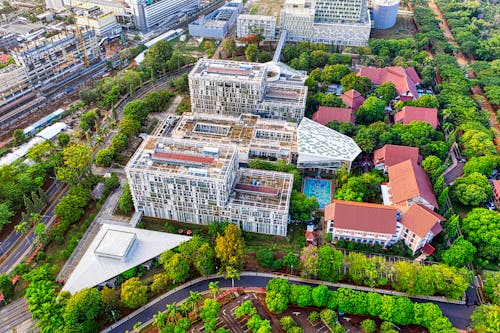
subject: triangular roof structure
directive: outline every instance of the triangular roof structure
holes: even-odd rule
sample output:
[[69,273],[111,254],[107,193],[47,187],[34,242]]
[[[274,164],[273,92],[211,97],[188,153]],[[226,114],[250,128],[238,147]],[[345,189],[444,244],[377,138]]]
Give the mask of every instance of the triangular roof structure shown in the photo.
[[401,222],[404,226],[413,232],[417,235],[422,238],[426,236],[430,230],[434,236],[441,232],[442,228],[439,222],[446,220],[444,217],[436,213],[423,205],[419,204],[414,204],[407,207],[402,207],[403,213],[402,212]]
[[313,114],[312,119],[313,120],[323,125],[325,125],[330,122],[335,120],[339,122],[349,122],[354,123],[354,120],[351,109],[347,108],[334,107],[320,106],[317,111]]
[[386,144],[385,146],[374,151],[374,165],[382,163],[387,167],[397,164],[406,160],[412,160],[418,163],[419,159],[419,148],[417,147],[404,146],[398,145]]
[[410,95],[414,98],[418,98],[418,93],[416,87],[416,85],[420,83],[420,79],[414,70],[406,69],[399,66],[393,66],[382,68],[368,67],[361,67],[357,75],[369,77],[373,84],[380,85],[386,82],[393,82],[399,96],[403,95],[407,96]]
[[438,116],[438,110],[435,108],[429,108],[409,106],[404,106],[401,110],[394,115],[394,121],[399,122],[404,124],[408,124],[413,121],[418,121],[427,122],[435,128],[439,125]]
[[340,97],[345,105],[347,106],[345,107],[351,108],[356,113],[360,106],[364,103],[365,99],[359,92],[353,89],[350,90],[345,92],[340,96]]
[[352,162],[362,151],[353,139],[336,131],[307,118],[303,118],[300,123],[297,130],[298,150],[298,163],[310,161],[326,160],[347,161]]
[[62,289],[68,291],[73,294],[85,288],[91,288],[114,277],[155,257],[166,251],[176,247],[182,243],[188,241],[192,237],[123,226],[107,224],[103,224],[96,236],[66,282]]
[[422,167],[420,167],[415,161],[407,160],[406,161],[399,163],[388,168],[389,182],[392,203],[399,204],[407,201],[419,196],[425,200],[434,207],[438,207],[438,205],[428,176]]

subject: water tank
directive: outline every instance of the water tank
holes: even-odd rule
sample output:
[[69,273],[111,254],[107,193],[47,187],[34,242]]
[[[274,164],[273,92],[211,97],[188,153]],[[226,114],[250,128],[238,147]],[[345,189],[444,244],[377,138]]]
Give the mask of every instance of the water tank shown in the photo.
[[400,1],[398,0],[372,0],[372,8],[374,24],[374,29],[387,29],[392,27],[396,24],[397,13]]

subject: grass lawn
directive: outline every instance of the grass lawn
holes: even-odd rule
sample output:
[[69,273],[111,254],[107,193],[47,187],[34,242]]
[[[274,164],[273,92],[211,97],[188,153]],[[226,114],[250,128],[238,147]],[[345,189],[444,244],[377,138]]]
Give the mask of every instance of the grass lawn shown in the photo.
[[253,233],[245,233],[245,248],[246,252],[254,252],[259,249],[264,248],[270,248],[279,251],[285,251],[290,250],[299,251],[304,245],[305,241],[304,236],[306,227],[302,224],[290,224],[288,230],[288,236],[286,237],[275,236]]
[[389,29],[372,29],[371,31],[370,38],[393,39],[401,39],[410,38],[416,34],[416,27],[412,18],[408,17],[404,17],[398,16],[395,26]]

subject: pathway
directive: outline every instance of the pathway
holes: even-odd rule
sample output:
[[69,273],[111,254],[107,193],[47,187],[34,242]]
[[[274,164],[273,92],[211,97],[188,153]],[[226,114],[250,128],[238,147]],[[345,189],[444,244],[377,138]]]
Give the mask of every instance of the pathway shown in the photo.
[[21,298],[16,300],[1,308],[0,309],[0,333],[23,332],[38,332],[38,329],[36,328],[27,304],[24,298]]

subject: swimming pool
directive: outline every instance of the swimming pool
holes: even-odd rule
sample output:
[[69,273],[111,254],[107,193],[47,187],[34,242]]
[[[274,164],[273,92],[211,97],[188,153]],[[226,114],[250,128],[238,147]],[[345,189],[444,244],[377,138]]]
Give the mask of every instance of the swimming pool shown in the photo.
[[308,178],[304,178],[303,193],[309,198],[314,196],[317,199],[320,209],[324,209],[326,205],[331,204],[332,192],[332,181],[328,179]]

